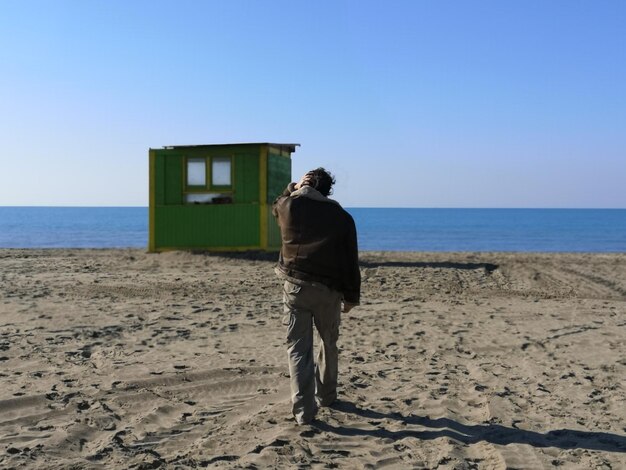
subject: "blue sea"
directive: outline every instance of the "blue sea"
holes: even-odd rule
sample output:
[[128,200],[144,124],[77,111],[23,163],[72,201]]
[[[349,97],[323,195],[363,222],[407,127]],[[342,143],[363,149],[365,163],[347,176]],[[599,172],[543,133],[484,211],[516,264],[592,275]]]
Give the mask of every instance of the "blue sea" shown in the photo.
[[[360,250],[409,251],[509,251],[532,252],[626,252],[626,209],[421,209],[353,208],[348,210],[356,220]],[[148,208],[142,207],[0,207],[0,248],[106,248],[121,247],[146,248],[148,236]]]

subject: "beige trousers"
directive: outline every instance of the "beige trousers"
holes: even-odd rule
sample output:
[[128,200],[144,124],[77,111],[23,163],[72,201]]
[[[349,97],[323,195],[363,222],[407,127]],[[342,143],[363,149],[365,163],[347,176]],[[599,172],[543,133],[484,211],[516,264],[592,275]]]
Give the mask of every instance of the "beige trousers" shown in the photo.
[[[284,287],[284,322],[287,326],[287,342],[289,367],[292,396],[292,411],[298,423],[303,424],[310,422],[315,416],[318,406],[328,406],[337,398],[338,354],[337,342],[339,331],[342,294],[323,285],[306,283],[298,284],[285,280]],[[313,324],[315,324],[320,341],[316,362],[313,357]]]

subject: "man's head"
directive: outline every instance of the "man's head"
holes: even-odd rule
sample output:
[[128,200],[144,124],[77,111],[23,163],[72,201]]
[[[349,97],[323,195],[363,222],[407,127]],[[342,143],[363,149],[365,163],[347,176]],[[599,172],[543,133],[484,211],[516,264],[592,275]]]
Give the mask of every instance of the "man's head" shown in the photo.
[[335,183],[335,179],[333,175],[322,167],[310,171],[305,174],[300,181],[299,186],[311,186],[325,196],[332,194],[332,187]]

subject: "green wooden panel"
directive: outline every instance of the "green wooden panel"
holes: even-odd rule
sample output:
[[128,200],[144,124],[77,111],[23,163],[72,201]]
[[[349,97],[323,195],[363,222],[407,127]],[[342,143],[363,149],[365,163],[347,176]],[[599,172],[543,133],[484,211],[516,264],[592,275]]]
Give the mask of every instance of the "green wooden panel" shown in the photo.
[[[291,181],[291,158],[271,153],[268,156],[268,166],[267,170],[268,188],[267,203],[270,204],[282,193],[285,188]],[[276,250],[280,249],[281,243],[280,231],[275,219],[269,209],[268,214],[267,228],[268,230],[268,248]]]
[[155,175],[155,184],[154,188],[155,194],[155,201],[156,205],[163,205],[165,200],[165,156],[156,151],[155,160],[155,169],[154,167]]
[[182,191],[182,184],[183,156],[174,153],[170,150],[163,149],[155,151],[155,199],[156,205],[171,204],[181,204],[183,196]]
[[268,166],[267,170],[268,174],[268,195],[267,202],[271,204],[282,192],[291,181],[291,158],[270,153],[268,157]]
[[168,155],[165,159],[165,204],[172,205],[182,204],[183,200],[183,164],[184,158],[180,155]]
[[156,208],[155,227],[157,248],[186,248],[233,247],[255,247],[260,245],[259,226],[259,206],[255,204],[228,204],[226,205],[196,205],[162,206]]
[[273,250],[279,250],[281,246],[282,242],[279,227],[270,209],[268,212],[268,221],[267,225],[268,231],[268,249]]
[[236,203],[259,203],[259,154],[257,146],[244,153],[239,153],[235,154],[234,163],[234,175],[235,179],[234,198]]

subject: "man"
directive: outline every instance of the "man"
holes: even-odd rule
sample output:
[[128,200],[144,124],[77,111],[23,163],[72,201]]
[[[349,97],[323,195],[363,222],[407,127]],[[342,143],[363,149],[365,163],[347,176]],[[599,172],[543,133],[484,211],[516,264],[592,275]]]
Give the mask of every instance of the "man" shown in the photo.
[[[288,327],[287,336],[288,355],[292,397],[292,411],[298,424],[306,424],[312,422],[319,406],[328,406],[337,398],[338,352],[337,344],[341,312],[347,312],[360,303],[360,277],[356,229],[352,217],[335,201],[328,198],[335,182],[334,177],[322,167],[306,173],[298,183],[290,183],[281,196],[274,202],[273,213],[280,227],[282,246],[276,271],[280,278],[284,280],[284,300],[285,323]],[[315,365],[313,357],[313,322],[318,332],[321,340]]]

